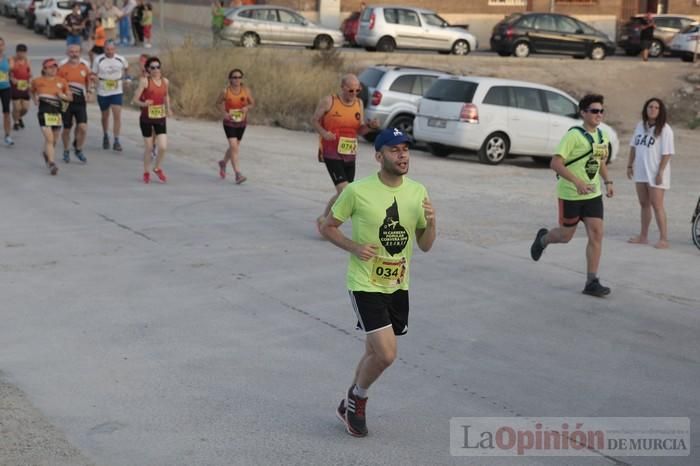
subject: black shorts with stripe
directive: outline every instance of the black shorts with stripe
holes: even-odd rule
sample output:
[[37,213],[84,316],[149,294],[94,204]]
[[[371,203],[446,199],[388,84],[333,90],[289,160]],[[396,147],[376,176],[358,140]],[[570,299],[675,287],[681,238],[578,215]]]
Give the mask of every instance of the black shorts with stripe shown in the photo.
[[602,195],[591,199],[583,200],[571,200],[559,199],[559,224],[564,227],[575,227],[578,223],[586,218],[604,218],[604,209]]
[[392,293],[369,292],[359,291],[349,291],[351,301],[358,319],[357,328],[363,330],[368,334],[390,327],[392,328],[395,335],[403,335],[407,333],[408,329],[409,303],[409,296],[407,290],[397,290]]

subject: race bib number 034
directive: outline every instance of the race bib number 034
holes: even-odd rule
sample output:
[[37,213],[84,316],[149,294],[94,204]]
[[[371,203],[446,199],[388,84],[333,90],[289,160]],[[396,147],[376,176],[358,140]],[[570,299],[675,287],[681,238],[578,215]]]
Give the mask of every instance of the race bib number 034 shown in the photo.
[[148,108],[148,115],[149,119],[160,119],[165,118],[165,109],[164,105],[149,105]]
[[390,288],[394,288],[398,287],[403,283],[406,270],[406,260],[404,257],[396,259],[384,257],[376,256],[373,261],[372,267],[372,271],[370,279],[371,283],[378,286]]
[[355,155],[357,150],[357,138],[340,137],[338,141],[338,145],[337,150],[338,154],[343,155]]

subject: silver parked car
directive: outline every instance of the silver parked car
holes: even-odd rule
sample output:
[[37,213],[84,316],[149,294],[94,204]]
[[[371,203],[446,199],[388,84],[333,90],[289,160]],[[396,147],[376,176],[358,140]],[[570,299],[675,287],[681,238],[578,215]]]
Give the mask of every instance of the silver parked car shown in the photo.
[[326,28],[310,22],[300,14],[291,9],[279,6],[269,5],[252,5],[239,7],[227,11],[222,32],[222,39],[230,41],[248,48],[263,44],[300,45],[322,50],[342,46],[344,39],[342,32],[338,30]]
[[431,50],[458,55],[466,55],[478,47],[477,39],[464,28],[451,26],[434,11],[420,8],[401,6],[367,6],[360,17],[360,25],[356,38],[357,43],[371,51],[392,52],[398,48]]
[[16,5],[18,2],[18,0],[0,0],[0,14],[9,17],[16,17]]
[[[413,138],[413,122],[421,98],[430,87],[434,81],[441,77],[449,76],[449,74],[431,69],[393,65],[375,65],[366,69],[359,74],[359,79],[362,84],[362,91],[360,95],[364,105],[366,119],[377,119],[380,123],[380,128],[394,127],[399,129],[410,137]],[[363,137],[369,141],[373,141],[377,133],[371,132]]]

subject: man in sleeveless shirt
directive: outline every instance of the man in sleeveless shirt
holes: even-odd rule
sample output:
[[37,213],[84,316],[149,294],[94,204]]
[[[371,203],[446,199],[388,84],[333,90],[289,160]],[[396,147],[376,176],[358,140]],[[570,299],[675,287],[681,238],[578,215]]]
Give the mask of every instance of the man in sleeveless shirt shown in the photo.
[[322,215],[317,218],[317,226],[320,233],[324,221],[328,215],[332,206],[345,187],[354,180],[355,172],[355,162],[358,144],[358,136],[363,135],[372,130],[380,128],[378,120],[364,121],[363,103],[359,97],[361,90],[361,84],[358,78],[352,74],[342,76],[340,93],[323,97],[318,104],[311,123],[320,136],[319,161],[325,163],[327,169],[336,188],[336,192],[329,201]]

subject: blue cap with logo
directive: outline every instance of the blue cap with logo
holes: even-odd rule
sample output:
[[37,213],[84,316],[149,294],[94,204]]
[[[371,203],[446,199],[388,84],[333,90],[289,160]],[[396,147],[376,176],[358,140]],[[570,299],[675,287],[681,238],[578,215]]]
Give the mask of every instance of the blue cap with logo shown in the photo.
[[406,143],[410,142],[410,138],[400,130],[396,128],[387,128],[379,133],[376,137],[374,144],[375,150],[378,151],[384,146],[394,146],[402,143]]

